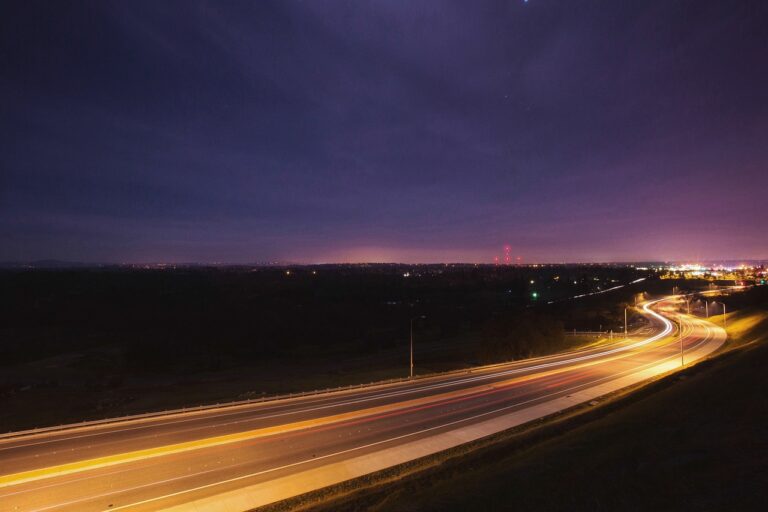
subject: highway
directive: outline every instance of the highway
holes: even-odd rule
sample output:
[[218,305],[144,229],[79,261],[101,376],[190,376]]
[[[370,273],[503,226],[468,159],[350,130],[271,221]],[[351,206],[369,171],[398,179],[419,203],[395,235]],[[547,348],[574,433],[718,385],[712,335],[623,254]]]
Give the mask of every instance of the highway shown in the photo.
[[681,343],[686,365],[717,350],[727,338],[723,329],[703,319],[679,314],[672,297],[645,303],[642,307],[652,326],[651,334],[635,334],[614,343],[572,352],[401,382],[268,402],[244,404],[11,435],[0,436],[0,511],[209,510],[246,510],[446,449],[582,403],[681,366]]

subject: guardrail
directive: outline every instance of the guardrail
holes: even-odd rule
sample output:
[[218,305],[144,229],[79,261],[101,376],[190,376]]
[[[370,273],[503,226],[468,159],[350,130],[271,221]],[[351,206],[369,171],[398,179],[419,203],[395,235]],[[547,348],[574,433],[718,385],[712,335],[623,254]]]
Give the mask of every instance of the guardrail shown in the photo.
[[[303,398],[347,391],[371,388],[405,382],[461,374],[469,374],[475,371],[491,369],[520,362],[519,360],[472,367],[471,368],[431,373],[410,377],[395,378],[356,384],[319,389],[271,395],[264,394],[257,398],[230,401],[157,411],[98,419],[38,428],[0,433],[0,440],[42,433],[51,432],[130,421],[163,417],[184,413],[212,410],[220,408],[224,408],[259,404],[281,400]],[[528,361],[545,358],[550,356],[542,356],[536,358],[524,359]]]
[[[128,421],[154,418],[183,413],[211,410],[221,408],[258,404],[273,401],[327,394],[338,392],[386,385],[405,381],[437,376],[434,374],[428,374],[409,379],[409,377],[393,379],[329,388],[270,395],[264,394],[257,398],[220,402],[213,404],[207,404],[135,414],[130,414],[100,419],[90,420],[47,427],[43,427],[4,433],[0,433],[0,439],[4,439],[39,433],[49,432]],[[471,372],[471,370],[461,370],[465,372]]]

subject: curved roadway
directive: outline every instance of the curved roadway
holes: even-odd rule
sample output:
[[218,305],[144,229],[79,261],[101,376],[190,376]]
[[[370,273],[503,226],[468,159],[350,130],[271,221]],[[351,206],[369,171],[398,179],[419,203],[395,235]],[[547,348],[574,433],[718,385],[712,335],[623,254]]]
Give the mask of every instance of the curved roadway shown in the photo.
[[[723,329],[696,317],[677,314],[669,299],[647,302],[642,308],[652,323],[654,334],[643,339],[637,336],[609,345],[545,357],[385,385],[262,403],[255,403],[12,435],[0,438],[0,511],[204,510],[245,510],[323,487],[468,442],[576,405],[681,366],[681,342],[686,365],[717,350],[727,338]],[[682,324],[682,337],[677,331],[677,319]]]

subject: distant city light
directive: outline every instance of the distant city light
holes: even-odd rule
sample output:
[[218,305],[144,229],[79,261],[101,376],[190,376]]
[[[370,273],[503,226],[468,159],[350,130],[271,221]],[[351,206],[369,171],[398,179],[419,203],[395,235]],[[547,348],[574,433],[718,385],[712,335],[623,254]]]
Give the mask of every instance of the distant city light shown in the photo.
[[754,266],[742,264],[737,266],[718,264],[703,265],[699,264],[681,264],[679,265],[671,265],[660,268],[659,271],[663,272],[659,277],[662,279],[703,279],[712,281],[717,280],[750,281],[756,284],[762,282],[759,280],[764,279],[766,273],[766,269],[764,265],[760,265]]

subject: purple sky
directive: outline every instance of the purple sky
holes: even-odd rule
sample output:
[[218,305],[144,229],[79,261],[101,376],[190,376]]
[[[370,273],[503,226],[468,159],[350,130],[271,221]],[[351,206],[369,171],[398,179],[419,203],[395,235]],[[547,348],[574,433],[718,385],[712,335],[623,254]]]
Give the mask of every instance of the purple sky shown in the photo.
[[248,2],[32,2],[20,0],[2,3],[0,19],[0,261],[50,259],[108,262],[417,261],[491,262],[507,243],[526,261],[612,261],[768,258],[768,1],[634,1],[510,0],[503,2],[362,1]]

